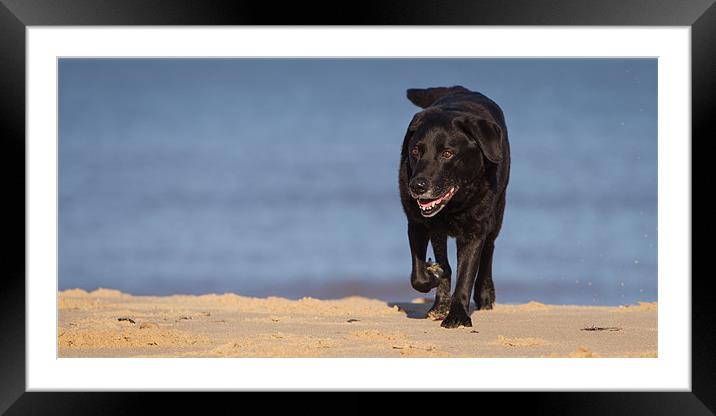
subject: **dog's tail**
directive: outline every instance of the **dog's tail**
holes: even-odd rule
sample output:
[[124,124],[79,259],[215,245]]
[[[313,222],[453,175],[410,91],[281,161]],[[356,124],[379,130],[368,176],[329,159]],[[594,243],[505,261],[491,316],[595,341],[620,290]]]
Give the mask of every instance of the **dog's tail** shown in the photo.
[[442,97],[453,94],[458,93],[470,92],[469,90],[461,86],[455,86],[451,87],[441,87],[422,89],[407,89],[407,98],[414,104],[422,108],[427,108]]

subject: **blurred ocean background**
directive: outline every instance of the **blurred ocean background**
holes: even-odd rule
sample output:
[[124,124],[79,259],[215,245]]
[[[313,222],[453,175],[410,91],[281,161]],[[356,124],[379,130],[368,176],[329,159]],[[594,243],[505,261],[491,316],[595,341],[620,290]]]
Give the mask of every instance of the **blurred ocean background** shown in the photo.
[[[505,110],[512,152],[512,169],[503,230],[495,245],[494,276],[498,303],[529,302],[614,305],[657,300],[657,59],[59,59],[59,289],[108,287],[139,295],[193,294],[234,292],[242,295],[331,298],[358,294],[393,301],[418,297],[409,284],[410,262],[406,220],[399,201],[397,180],[400,147],[408,121],[417,110],[405,97],[406,88],[459,85],[487,94]],[[449,247],[455,271],[455,247],[451,239]]]

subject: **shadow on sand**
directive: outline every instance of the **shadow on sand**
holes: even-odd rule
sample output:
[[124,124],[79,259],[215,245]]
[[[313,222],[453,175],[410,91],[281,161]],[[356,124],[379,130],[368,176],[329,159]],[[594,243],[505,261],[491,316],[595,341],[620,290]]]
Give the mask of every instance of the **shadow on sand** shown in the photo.
[[[392,307],[397,306],[400,311],[406,314],[407,317],[413,319],[425,319],[429,310],[433,306],[434,299],[426,299],[424,303],[398,302],[387,302],[388,306]],[[475,307],[472,302],[470,305],[470,314],[474,313]]]

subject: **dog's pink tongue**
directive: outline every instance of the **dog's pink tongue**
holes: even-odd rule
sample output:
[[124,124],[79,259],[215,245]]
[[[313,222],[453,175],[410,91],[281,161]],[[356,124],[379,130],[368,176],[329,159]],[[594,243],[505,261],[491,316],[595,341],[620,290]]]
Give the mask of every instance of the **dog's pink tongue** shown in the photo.
[[427,206],[432,204],[433,202],[442,200],[440,199],[442,198],[436,198],[438,199],[424,200],[418,200],[418,203],[422,206]]

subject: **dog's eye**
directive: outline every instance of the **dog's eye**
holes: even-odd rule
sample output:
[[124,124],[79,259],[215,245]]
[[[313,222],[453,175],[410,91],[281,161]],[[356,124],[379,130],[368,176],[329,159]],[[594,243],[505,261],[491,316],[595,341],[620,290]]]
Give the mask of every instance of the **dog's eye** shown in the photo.
[[445,159],[450,159],[454,156],[454,152],[450,150],[445,150],[441,153],[441,157]]
[[416,147],[414,147],[411,151],[412,156],[417,157],[415,158],[419,157],[420,153],[418,148]]

